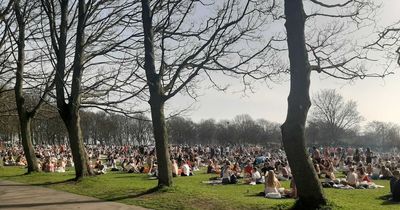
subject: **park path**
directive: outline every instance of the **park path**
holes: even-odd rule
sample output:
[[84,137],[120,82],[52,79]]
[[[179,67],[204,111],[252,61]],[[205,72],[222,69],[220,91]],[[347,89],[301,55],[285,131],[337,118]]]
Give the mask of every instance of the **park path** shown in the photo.
[[12,210],[17,209],[25,209],[56,210],[67,210],[72,209],[91,210],[95,210],[99,209],[104,210],[144,210],[144,208],[140,207],[122,204],[120,203],[104,201],[94,198],[55,190],[43,187],[24,184],[8,181],[0,180],[0,209],[8,209]]

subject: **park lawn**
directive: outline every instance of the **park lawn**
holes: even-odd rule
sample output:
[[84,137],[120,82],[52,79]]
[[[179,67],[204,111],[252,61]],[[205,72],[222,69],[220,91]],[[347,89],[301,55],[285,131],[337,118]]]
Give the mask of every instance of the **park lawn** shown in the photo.
[[[180,177],[174,178],[175,185],[168,190],[152,192],[153,187],[157,184],[157,180],[149,180],[147,175],[139,174],[130,174],[119,172],[113,172],[103,175],[89,178],[77,183],[68,180],[74,177],[73,170],[66,173],[37,173],[30,175],[23,175],[26,169],[19,167],[5,167],[0,169],[0,179],[4,179],[13,181],[38,185],[69,192],[127,204],[132,204],[154,209],[289,209],[295,201],[291,199],[267,199],[257,195],[263,191],[263,185],[259,185],[253,186],[241,184],[233,185],[211,185],[200,183],[207,180],[215,175],[206,174],[202,171],[191,177]],[[349,190],[325,189],[328,198],[335,209],[400,209],[400,204],[392,203],[386,200],[389,190],[388,181],[376,181],[377,184],[386,186],[385,188],[364,190]],[[283,182],[283,187],[288,187],[289,182]]]

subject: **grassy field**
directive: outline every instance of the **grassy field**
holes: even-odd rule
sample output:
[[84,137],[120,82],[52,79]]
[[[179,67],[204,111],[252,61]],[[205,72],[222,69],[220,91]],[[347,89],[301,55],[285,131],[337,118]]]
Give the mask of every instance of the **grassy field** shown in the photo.
[[[26,169],[18,167],[5,167],[0,169],[0,179],[2,179],[42,186],[73,193],[95,197],[106,200],[137,205],[153,209],[288,209],[294,204],[294,199],[266,199],[258,194],[263,191],[263,185],[252,186],[243,184],[231,185],[210,185],[201,183],[214,176],[199,171],[194,177],[180,177],[174,178],[175,186],[163,192],[151,190],[157,185],[157,180],[149,180],[147,175],[116,172],[89,178],[78,183],[67,181],[75,176],[72,171],[65,173],[40,173],[29,175],[23,175]],[[400,204],[394,203],[387,201],[387,197],[389,190],[388,181],[378,181],[375,183],[386,186],[385,188],[360,190],[349,190],[325,189],[328,198],[335,209],[400,209]],[[282,182],[284,188],[288,187],[289,182]]]

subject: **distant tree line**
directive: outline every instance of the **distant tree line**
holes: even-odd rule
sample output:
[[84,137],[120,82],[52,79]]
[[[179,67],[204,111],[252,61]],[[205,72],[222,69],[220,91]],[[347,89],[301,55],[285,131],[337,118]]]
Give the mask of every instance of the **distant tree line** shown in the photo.
[[211,119],[201,120],[200,122],[196,123],[189,119],[186,119],[182,117],[176,117],[172,118],[167,121],[171,142],[177,144],[253,144],[263,145],[270,143],[280,144],[281,138],[279,123],[275,123],[262,119],[254,120],[246,114],[236,116],[233,120],[222,120],[217,122],[215,119]]
[[[313,102],[311,114],[306,127],[306,137],[308,145],[357,146],[385,149],[400,147],[400,126],[394,123],[377,121],[367,122],[364,127],[360,125],[363,119],[358,111],[356,101],[345,101],[341,95],[333,90],[322,90],[313,96]],[[280,124],[262,119],[253,119],[247,114],[238,115],[231,120],[202,119],[198,122],[179,116],[175,116],[166,120],[171,144],[187,144],[191,145],[198,144],[256,144],[261,145],[270,144],[281,144]],[[94,112],[86,110],[81,112],[81,125],[85,144],[112,144],[116,145],[133,144],[137,145],[154,144],[154,138],[150,119],[145,114],[138,114],[134,116],[129,116],[101,111]],[[32,130],[34,144],[64,144],[68,142],[68,135],[55,106],[46,104],[41,112],[33,119]],[[2,99],[0,105],[0,138],[4,141],[18,142],[20,138],[18,119],[15,109],[14,96],[10,94],[2,94]],[[29,96],[27,101],[29,105]]]

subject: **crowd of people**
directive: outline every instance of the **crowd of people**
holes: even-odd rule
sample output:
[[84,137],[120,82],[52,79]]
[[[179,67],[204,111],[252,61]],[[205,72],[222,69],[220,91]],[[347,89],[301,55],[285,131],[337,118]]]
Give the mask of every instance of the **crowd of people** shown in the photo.
[[[292,197],[297,197],[296,183],[292,177],[291,170],[283,150],[276,146],[263,147],[259,146],[227,145],[223,146],[211,145],[197,145],[193,146],[183,145],[170,145],[170,153],[173,176],[194,176],[201,168],[205,168],[206,173],[213,174],[217,181],[212,183],[231,184],[242,183],[252,185],[261,184],[265,185],[264,195],[271,198]],[[374,152],[368,148],[320,147],[310,147],[309,153],[317,174],[322,181],[322,186],[344,189],[361,189],[383,187],[375,184],[373,180],[382,179],[390,180],[390,188],[394,200],[400,201],[400,155],[393,153],[382,153]],[[87,145],[86,149],[89,160],[89,166],[98,174],[103,174],[109,171],[120,171],[128,173],[144,173],[156,178],[158,174],[157,163],[154,146],[134,146],[126,145],[122,146],[110,145]],[[63,172],[74,166],[70,148],[65,145],[52,146],[48,145],[36,145],[35,150],[40,169],[46,172]],[[26,166],[26,159],[21,144],[0,149],[3,166]],[[290,189],[282,188],[280,182],[290,180]],[[345,178],[336,178],[343,172]]]

